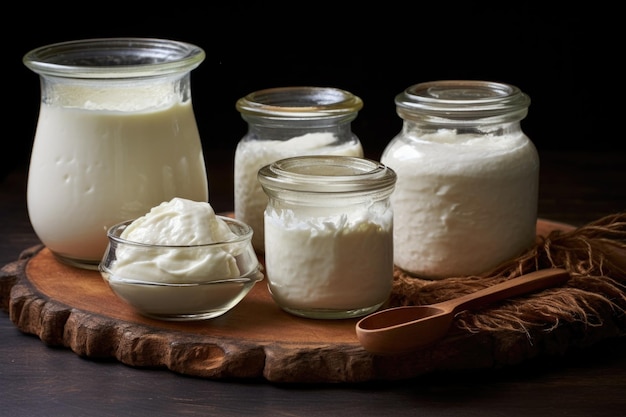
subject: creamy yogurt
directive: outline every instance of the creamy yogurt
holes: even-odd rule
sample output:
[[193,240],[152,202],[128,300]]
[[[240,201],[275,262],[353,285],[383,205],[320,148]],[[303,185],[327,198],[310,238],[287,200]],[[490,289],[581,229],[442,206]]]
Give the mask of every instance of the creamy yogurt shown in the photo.
[[359,141],[355,141],[337,144],[337,138],[334,134],[326,132],[317,132],[301,135],[284,141],[276,140],[256,140],[240,141],[236,150],[234,164],[234,203],[235,217],[251,226],[254,231],[252,243],[256,250],[263,251],[264,245],[264,212],[268,199],[257,178],[258,170],[264,166],[281,159],[301,155],[338,155],[363,157],[362,145]]
[[268,285],[273,298],[280,307],[293,314],[305,317],[335,319],[362,316],[380,307],[390,294],[393,281],[393,213],[389,199],[397,177],[393,171],[378,162],[356,157],[325,155],[311,155],[279,160],[261,169],[258,177],[270,200],[265,210],[265,257]]
[[389,144],[380,161],[395,170],[398,177],[395,191],[391,197],[394,214],[394,258],[397,266],[420,277],[435,279],[481,273],[508,259],[517,256],[534,242],[537,211],[539,161],[534,145],[524,134],[495,136],[489,135],[458,134],[455,130],[441,129],[434,133],[421,136],[400,136]]
[[99,268],[103,277],[114,292],[145,315],[166,320],[195,320],[213,318],[225,313],[239,303],[256,283],[264,278],[260,266],[250,240],[252,232],[248,226],[234,219],[217,216],[209,203],[175,198],[151,209],[147,214],[130,222],[123,222],[111,228],[109,249]]
[[[122,233],[120,237],[131,242],[150,245],[168,245],[164,247],[151,247],[131,245],[119,245],[116,252],[117,260],[112,268],[114,279],[156,282],[185,283],[218,280],[237,277],[241,275],[236,259],[237,252],[233,253],[233,247],[209,244],[217,242],[227,242],[238,237],[223,220],[216,216],[210,204],[205,202],[198,202],[180,198],[175,198],[151,209],[148,213],[132,222]],[[183,248],[177,246],[192,246]]]
[[270,290],[275,301],[283,308],[293,311],[346,311],[378,306],[384,302],[391,291],[393,259],[392,210],[376,214],[365,209],[359,212],[351,212],[341,215],[324,216],[317,210],[312,218],[301,212],[295,214],[290,210],[279,212],[269,207],[265,219],[265,239],[271,250],[266,251],[265,259]]

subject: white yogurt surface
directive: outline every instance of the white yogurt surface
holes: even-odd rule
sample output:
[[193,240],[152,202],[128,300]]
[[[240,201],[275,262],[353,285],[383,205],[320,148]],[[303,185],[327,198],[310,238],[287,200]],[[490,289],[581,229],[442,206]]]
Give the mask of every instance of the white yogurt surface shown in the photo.
[[[166,247],[148,247],[120,244],[117,249],[117,260],[112,268],[113,276],[111,280],[134,280],[154,282],[186,283],[208,281],[239,277],[240,271],[235,257],[238,253],[230,253],[233,249],[223,245],[207,246],[200,246],[188,248]],[[237,237],[223,220],[216,216],[210,204],[205,202],[198,202],[180,198],[174,198],[151,209],[148,213],[132,222],[123,232],[120,237],[128,241],[156,245],[204,245],[232,240]]]
[[375,214],[365,210],[341,215],[315,216],[315,209],[311,209],[309,218],[305,210],[299,210],[298,216],[289,210],[278,212],[268,208],[265,220],[265,241],[268,249],[265,254],[266,268],[269,285],[273,297],[278,304],[289,309],[302,310],[328,309],[335,310],[347,310],[364,308],[383,303],[390,293],[393,279],[393,243],[392,228],[393,218],[391,210]]
[[264,212],[268,199],[259,182],[257,176],[258,170],[264,166],[284,158],[303,155],[341,155],[363,157],[362,145],[359,141],[336,145],[336,135],[325,133],[311,133],[289,139],[285,141],[273,140],[260,140],[240,141],[236,150],[234,164],[234,205],[235,217],[251,226],[254,231],[252,243],[256,250],[262,251],[264,246]]
[[524,134],[514,136],[460,135],[453,130],[443,129],[434,134],[422,137],[399,138],[390,143],[380,161],[397,172],[396,188],[391,197],[394,214],[394,257],[396,265],[418,276],[435,279],[481,273],[517,255],[534,243],[537,214],[539,160],[534,145]]

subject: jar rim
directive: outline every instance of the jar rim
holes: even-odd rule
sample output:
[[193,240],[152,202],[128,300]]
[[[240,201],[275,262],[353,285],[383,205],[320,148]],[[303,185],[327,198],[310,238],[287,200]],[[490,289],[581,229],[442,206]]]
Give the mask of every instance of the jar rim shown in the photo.
[[531,99],[517,87],[513,85],[499,82],[475,80],[441,80],[415,84],[407,88],[395,97],[397,111],[401,117],[411,119],[435,118],[439,121],[449,120],[453,122],[492,119],[521,120],[526,116]]
[[43,75],[70,78],[102,79],[151,77],[191,71],[202,63],[206,55],[203,49],[190,43],[166,39],[150,38],[120,37],[116,38],[99,38],[75,40],[50,44],[36,48],[26,53],[23,58],[23,64],[36,73]]
[[286,158],[276,161],[261,168],[258,172],[258,178],[262,186],[279,190],[319,193],[342,193],[389,190],[394,188],[397,176],[394,170],[380,162],[360,157],[332,155],[306,155]]
[[331,87],[301,86],[289,86],[264,89],[252,92],[236,101],[236,109],[244,116],[254,116],[268,118],[302,119],[323,118],[356,114],[363,106],[362,99],[348,91],[342,89]]

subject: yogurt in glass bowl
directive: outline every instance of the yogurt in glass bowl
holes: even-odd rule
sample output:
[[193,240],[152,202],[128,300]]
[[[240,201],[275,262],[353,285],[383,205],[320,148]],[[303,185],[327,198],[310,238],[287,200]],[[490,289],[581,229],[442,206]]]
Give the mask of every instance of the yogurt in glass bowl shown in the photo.
[[220,316],[235,307],[264,276],[251,242],[253,232],[250,226],[238,220],[215,214],[209,203],[175,198],[153,208],[144,216],[114,225],[108,231],[108,246],[99,267],[100,274],[114,293],[133,307],[142,315],[163,320],[177,321],[210,319]]

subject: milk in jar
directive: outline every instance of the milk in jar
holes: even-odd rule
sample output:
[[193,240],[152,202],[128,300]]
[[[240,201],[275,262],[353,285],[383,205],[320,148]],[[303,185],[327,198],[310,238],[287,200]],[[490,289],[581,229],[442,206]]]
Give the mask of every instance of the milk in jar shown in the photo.
[[204,59],[204,52],[199,48],[185,43],[156,39],[117,38],[79,41],[50,45],[32,51],[24,57],[25,64],[40,76],[42,89],[40,110],[28,174],[27,201],[29,216],[35,232],[48,249],[61,261],[80,267],[95,269],[102,258],[108,242],[106,231],[114,224],[141,216],[151,208],[174,197],[180,197],[198,201],[208,201],[208,183],[201,141],[192,106],[190,90],[190,71]]

